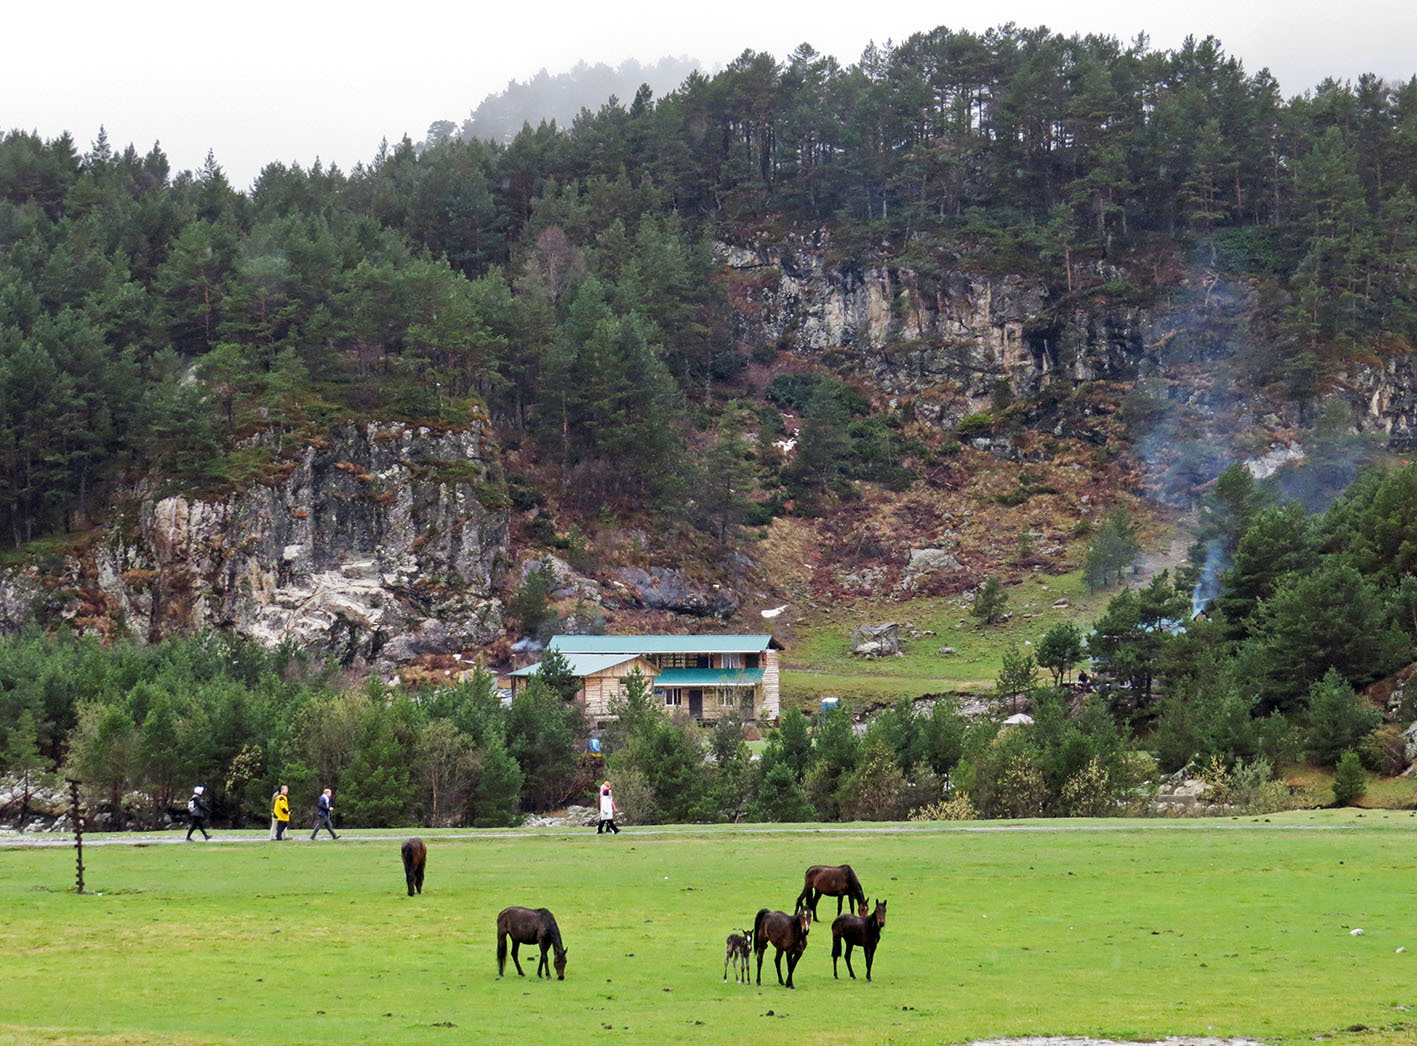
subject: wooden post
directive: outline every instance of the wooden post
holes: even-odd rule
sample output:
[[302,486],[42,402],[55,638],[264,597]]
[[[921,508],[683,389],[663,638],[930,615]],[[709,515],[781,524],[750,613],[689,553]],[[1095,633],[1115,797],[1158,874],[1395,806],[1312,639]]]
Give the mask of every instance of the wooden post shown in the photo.
[[86,892],[84,888],[84,867],[82,855],[83,818],[81,809],[79,791],[80,781],[69,779],[71,802],[71,815],[74,824],[76,857],[76,892],[82,894]]

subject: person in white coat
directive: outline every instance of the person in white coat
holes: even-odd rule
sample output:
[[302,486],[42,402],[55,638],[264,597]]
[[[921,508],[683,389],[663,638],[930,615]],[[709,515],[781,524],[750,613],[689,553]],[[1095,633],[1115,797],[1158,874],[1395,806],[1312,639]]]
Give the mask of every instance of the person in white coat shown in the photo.
[[605,782],[601,787],[599,797],[599,819],[597,834],[601,834],[608,829],[617,835],[620,830],[614,820],[617,809],[609,782]]

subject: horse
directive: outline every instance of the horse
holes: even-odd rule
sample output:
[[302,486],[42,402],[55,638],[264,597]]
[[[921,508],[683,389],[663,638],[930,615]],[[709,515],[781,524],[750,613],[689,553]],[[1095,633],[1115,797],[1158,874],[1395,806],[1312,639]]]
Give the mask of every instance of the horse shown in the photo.
[[427,849],[421,838],[414,837],[404,841],[401,848],[401,855],[406,877],[408,894],[411,898],[416,892],[421,894],[427,858]]
[[744,930],[740,933],[733,933],[727,936],[724,969],[724,982],[727,982],[729,964],[733,964],[736,982],[746,983],[750,982],[749,959],[753,935],[751,930]]
[[870,983],[873,957],[886,921],[886,900],[879,900],[870,915],[866,915],[866,904],[861,906],[860,915],[845,914],[836,918],[832,925],[833,943],[832,947],[833,975],[837,978],[837,960],[842,954],[842,944],[845,943],[845,959],[851,979],[856,979],[851,963],[851,953],[853,946],[860,946],[864,951],[866,963],[866,980]]
[[806,907],[811,910],[814,920],[818,918],[817,905],[822,895],[835,896],[838,902],[838,916],[842,913],[843,898],[848,899],[858,908],[867,902],[861,884],[849,865],[835,866],[812,866],[807,869],[804,878],[804,886],[795,903],[796,908]]
[[751,942],[757,957],[757,985],[761,986],[761,969],[767,945],[771,943],[776,947],[775,962],[779,983],[783,984],[781,963],[784,952],[788,954],[788,973],[785,986],[790,989],[794,988],[793,972],[806,946],[812,919],[810,909],[800,908],[792,915],[764,908],[759,910],[755,918]]
[[550,977],[547,955],[548,949],[554,950],[554,966],[558,980],[564,980],[567,950],[564,946],[553,914],[547,908],[533,909],[513,906],[502,910],[497,917],[497,943],[498,977],[503,975],[507,951],[506,945],[509,936],[512,942],[512,958],[519,976],[525,976],[518,959],[519,944],[535,944],[540,946],[540,958],[536,975]]

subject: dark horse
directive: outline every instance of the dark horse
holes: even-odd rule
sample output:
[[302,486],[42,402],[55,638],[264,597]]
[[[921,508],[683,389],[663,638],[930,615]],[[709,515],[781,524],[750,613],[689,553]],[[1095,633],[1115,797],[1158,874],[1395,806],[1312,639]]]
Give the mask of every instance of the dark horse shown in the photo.
[[408,894],[411,898],[416,892],[421,894],[426,864],[427,854],[426,846],[420,838],[414,837],[404,841],[401,848],[402,860],[406,877]]
[[788,956],[788,971],[785,987],[793,989],[793,972],[806,946],[812,918],[809,909],[800,908],[792,915],[764,908],[759,910],[755,918],[752,936],[752,945],[756,954],[757,968],[757,985],[761,986],[761,969],[765,952],[769,942],[776,947],[775,962],[779,983],[783,984],[781,961],[785,951]]
[[567,949],[563,946],[558,926],[552,913],[544,907],[536,910],[514,906],[502,910],[497,917],[497,953],[499,978],[503,974],[507,953],[507,938],[512,940],[512,958],[519,976],[525,976],[518,959],[519,944],[532,944],[540,946],[540,958],[536,975],[550,977],[547,955],[548,948],[554,950],[554,963],[557,979],[564,980]]
[[814,920],[818,918],[817,905],[822,895],[835,896],[838,902],[838,916],[842,911],[843,898],[850,899],[853,908],[864,906],[866,902],[863,889],[850,865],[835,866],[812,866],[806,870],[803,888],[796,901],[796,907],[806,907],[811,910]]
[[845,959],[851,979],[856,979],[851,964],[851,953],[853,946],[859,946],[864,950],[866,965],[866,980],[870,982],[873,957],[886,921],[886,901],[879,900],[870,915],[866,915],[866,905],[862,905],[860,915],[845,914],[836,918],[832,925],[833,944],[832,951],[834,979],[837,975],[837,960],[842,954],[842,944],[845,943]]

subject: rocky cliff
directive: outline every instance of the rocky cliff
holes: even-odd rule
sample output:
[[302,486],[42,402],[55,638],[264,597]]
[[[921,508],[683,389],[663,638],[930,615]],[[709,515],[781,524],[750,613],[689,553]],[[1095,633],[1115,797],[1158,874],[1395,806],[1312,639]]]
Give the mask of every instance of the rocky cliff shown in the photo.
[[287,637],[350,663],[398,662],[423,654],[460,650],[487,642],[501,630],[501,605],[494,593],[507,558],[508,522],[496,450],[482,426],[446,431],[389,422],[338,426],[316,444],[305,447],[265,482],[221,497],[152,497],[140,500],[124,524],[113,524],[70,556],[49,557],[0,575],[0,627],[14,627],[35,610],[43,620],[69,619],[76,627],[99,631],[123,628],[149,638],[223,628],[272,646]]
[[[1106,266],[1076,275],[1091,291],[1057,302],[1040,279],[949,271],[930,273],[884,261],[868,263],[833,261],[829,242],[794,237],[776,245],[721,245],[720,253],[736,291],[739,339],[752,346],[771,346],[854,372],[890,396],[911,396],[918,414],[950,427],[970,413],[988,408],[999,382],[1014,396],[1030,396],[1055,381],[1131,381],[1153,375],[1180,382],[1179,398],[1203,417],[1237,411],[1246,419],[1270,413],[1274,428],[1303,427],[1293,404],[1269,403],[1225,378],[1224,367],[1243,359],[1267,334],[1257,327],[1259,291],[1248,281],[1190,265],[1155,302],[1140,304],[1109,289],[1122,284],[1120,270]],[[1417,355],[1400,352],[1352,361],[1341,369],[1331,390],[1351,404],[1358,428],[1384,433],[1394,449],[1417,446]]]

